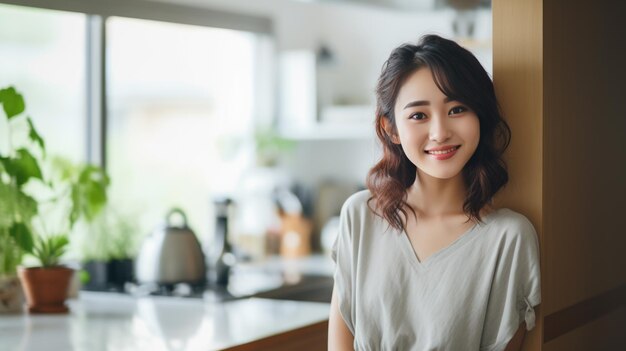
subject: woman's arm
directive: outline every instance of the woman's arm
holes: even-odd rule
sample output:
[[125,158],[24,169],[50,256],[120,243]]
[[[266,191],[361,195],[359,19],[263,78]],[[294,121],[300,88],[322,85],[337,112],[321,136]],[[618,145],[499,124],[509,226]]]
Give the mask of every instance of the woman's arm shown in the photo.
[[328,351],[336,351],[353,350],[353,343],[354,339],[352,334],[346,325],[339,311],[338,300],[335,288],[333,291],[331,301],[329,321],[328,342]]
[[517,351],[521,350],[523,342],[526,332],[526,326],[525,322],[522,322],[522,323],[515,334],[512,338],[507,345],[507,346],[504,351]]

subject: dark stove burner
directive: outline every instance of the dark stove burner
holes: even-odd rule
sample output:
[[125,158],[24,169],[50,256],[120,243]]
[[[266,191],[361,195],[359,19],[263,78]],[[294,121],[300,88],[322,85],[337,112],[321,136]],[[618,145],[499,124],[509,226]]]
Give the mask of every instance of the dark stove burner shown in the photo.
[[190,284],[186,283],[166,284],[149,283],[135,284],[130,283],[125,285],[125,292],[135,296],[165,296],[188,297],[196,297],[201,298],[206,288],[206,284]]
[[168,284],[146,283],[139,283],[127,282],[122,288],[112,288],[94,289],[93,287],[87,288],[83,287],[83,290],[90,291],[96,291],[128,294],[136,297],[157,296],[165,296],[185,298],[200,298],[212,302],[219,302],[238,299],[245,296],[236,296],[230,293],[226,287],[210,284],[190,284],[186,283]]

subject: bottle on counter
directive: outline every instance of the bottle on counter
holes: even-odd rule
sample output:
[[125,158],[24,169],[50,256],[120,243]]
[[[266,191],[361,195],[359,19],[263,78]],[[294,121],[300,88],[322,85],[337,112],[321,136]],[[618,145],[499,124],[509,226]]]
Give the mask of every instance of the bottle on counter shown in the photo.
[[228,219],[229,207],[232,201],[228,198],[214,198],[215,214],[215,223],[214,244],[213,244],[209,270],[209,282],[216,285],[227,286],[231,269],[236,262],[236,259],[231,245],[228,238],[229,227],[228,226]]

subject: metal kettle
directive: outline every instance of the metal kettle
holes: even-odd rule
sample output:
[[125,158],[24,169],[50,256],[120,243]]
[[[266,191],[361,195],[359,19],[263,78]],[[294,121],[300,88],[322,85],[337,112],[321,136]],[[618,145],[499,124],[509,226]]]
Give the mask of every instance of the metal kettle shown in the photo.
[[[139,283],[173,284],[181,283],[198,284],[206,283],[206,269],[204,255],[197,237],[187,225],[187,218],[182,210],[176,208],[169,211],[166,217],[165,226],[157,229],[146,238],[143,243],[136,261],[135,273]],[[175,214],[179,214],[183,220],[183,226],[172,226],[170,219]]]

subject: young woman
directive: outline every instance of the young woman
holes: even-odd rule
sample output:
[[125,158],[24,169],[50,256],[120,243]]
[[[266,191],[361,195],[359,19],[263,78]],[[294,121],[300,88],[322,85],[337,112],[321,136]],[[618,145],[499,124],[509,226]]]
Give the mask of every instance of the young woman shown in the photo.
[[471,53],[454,42],[434,35],[427,35],[416,45],[405,44],[395,49],[384,65],[377,87],[376,131],[383,148],[383,157],[368,174],[368,190],[351,195],[342,208],[339,234],[333,248],[333,258],[336,263],[335,282],[329,321],[329,350],[519,350],[526,331],[533,329],[535,321],[534,307],[540,303],[540,279],[538,242],[534,226],[522,215],[507,208],[495,209],[491,207],[492,197],[509,181],[502,155],[510,140],[510,130],[500,113],[492,82],[478,61]]

